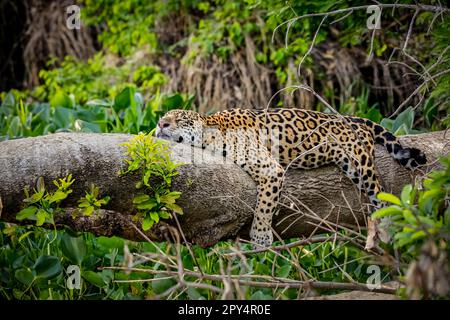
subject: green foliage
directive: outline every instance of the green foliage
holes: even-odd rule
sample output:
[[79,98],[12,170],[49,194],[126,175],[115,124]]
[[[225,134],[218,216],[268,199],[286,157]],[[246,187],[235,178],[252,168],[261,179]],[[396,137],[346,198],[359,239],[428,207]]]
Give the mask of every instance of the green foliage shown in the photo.
[[381,121],[381,125],[391,132],[398,136],[400,135],[413,134],[420,133],[420,131],[413,129],[415,113],[412,107],[409,107],[399,114],[395,119],[391,119],[385,118]]
[[81,105],[61,91],[57,92],[49,104],[36,102],[31,103],[17,102],[12,92],[6,94],[0,106],[0,140],[22,137],[44,135],[50,133],[65,131],[86,132],[119,132],[136,134],[142,131],[148,131],[155,126],[160,116],[171,109],[191,109],[193,97],[180,94],[154,94],[146,104],[141,94],[133,87],[127,86],[112,99],[93,99]]
[[[391,203],[390,206],[380,209],[371,216],[374,218],[390,217],[389,229],[389,233],[393,236],[395,248],[401,248],[407,254],[413,257],[417,257],[424,242],[429,239],[438,242],[443,239],[447,239],[450,235],[450,207],[448,201],[448,197],[450,194],[450,154],[446,157],[441,159],[444,169],[431,172],[423,182],[423,189],[417,186],[407,185],[404,187],[400,198],[388,193],[380,193],[377,197],[381,200]],[[447,243],[447,250],[450,248]]]
[[133,201],[138,211],[137,215],[135,216],[136,220],[142,219],[142,227],[145,231],[150,229],[154,224],[159,222],[160,218],[167,219],[171,217],[171,212],[178,214],[183,214],[182,208],[175,203],[177,199],[181,196],[181,192],[171,192],[170,189],[172,182],[172,178],[178,174],[176,168],[182,164],[174,164],[170,158],[169,146],[166,141],[156,139],[152,136],[153,132],[146,135],[142,133],[131,139],[131,141],[124,144],[127,149],[127,156],[130,158],[126,160],[128,167],[122,174],[139,171],[141,179],[136,187],[141,193],[134,197]]
[[84,215],[89,216],[94,212],[99,209],[101,208],[101,206],[105,205],[109,202],[110,198],[109,196],[106,196],[100,199],[98,198],[100,189],[93,184],[91,184],[90,191],[86,191],[86,195],[84,197],[80,198],[78,207],[81,208]]
[[16,219],[20,221],[27,219],[36,221],[36,226],[42,226],[45,222],[54,224],[53,218],[55,213],[60,212],[59,204],[73,191],[70,188],[74,181],[70,173],[66,178],[52,181],[57,188],[55,191],[50,191],[46,190],[44,181],[42,177],[38,178],[37,186],[34,190],[34,193],[30,195],[28,188],[24,189],[26,197],[23,201],[28,205],[16,215]]
[[373,106],[369,104],[369,90],[363,90],[362,94],[354,99],[353,96],[350,100],[342,104],[338,109],[340,113],[348,115],[352,115],[369,119],[377,123],[381,121],[383,117],[376,102]]
[[[67,96],[71,97],[71,100],[84,104],[89,100],[95,98],[108,98],[117,95],[125,86],[138,86],[141,91],[148,95],[157,92],[166,82],[166,76],[155,66],[146,66],[135,64],[129,60],[123,64],[117,65],[114,56],[105,56],[101,51],[86,62],[78,61],[69,55],[61,62],[59,67],[56,66],[57,60],[50,60],[48,64],[48,70],[41,70],[39,74],[44,83],[38,87],[31,93],[35,98],[42,101],[57,99],[61,103],[61,95],[67,102],[59,105],[70,105],[71,103]],[[112,63],[107,61],[112,59]]]
[[[103,49],[85,63],[69,56],[60,61],[51,58],[46,69],[40,71],[42,85],[28,91],[13,90],[0,94],[0,140],[42,135],[63,131],[88,132],[121,132],[139,135],[127,144],[129,158],[126,173],[138,172],[140,179],[133,201],[143,228],[147,230],[160,220],[183,212],[176,202],[181,193],[169,190],[178,165],[171,162],[165,144],[139,132],[149,132],[162,114],[172,109],[189,109],[193,107],[193,95],[161,91],[168,80],[165,64],[161,69],[151,63],[154,56],[177,60],[188,65],[194,63],[197,57],[210,58],[227,64],[235,54],[247,56],[245,39],[252,39],[256,61],[273,71],[277,86],[285,86],[289,78],[296,79],[292,66],[298,64],[308,49],[321,18],[304,19],[290,26],[288,46],[284,46],[286,25],[277,32],[272,43],[272,31],[281,23],[306,13],[321,12],[365,3],[361,1],[263,1],[137,0],[83,0],[82,21],[101,30],[98,39]],[[130,273],[100,269],[104,266],[127,266],[125,244],[132,253],[153,254],[162,251],[175,255],[176,247],[168,243],[136,243],[117,238],[94,237],[90,234],[75,235],[70,231],[48,231],[41,228],[15,226],[0,222],[0,296],[9,299],[144,299],[160,294],[175,284],[175,280],[164,274],[153,276],[146,273]],[[255,275],[301,280],[314,278],[323,281],[354,281],[363,283],[368,279],[367,267],[375,257],[346,242],[328,241],[293,248],[289,251],[269,252],[248,255],[245,261],[239,258],[224,258],[223,253],[228,253],[231,244],[222,242],[211,248],[192,247],[194,258],[186,246],[179,246],[183,264],[189,270],[201,269],[205,273],[220,274],[223,262],[233,275]],[[390,216],[393,220],[390,231],[394,236],[394,247],[401,252],[401,262],[415,260],[422,244],[430,238],[436,242],[448,238],[450,213],[448,207],[450,159],[444,160],[445,170],[431,173],[422,188],[406,186],[400,198],[383,193],[379,197],[393,205],[379,211],[373,217]],[[449,109],[450,76],[446,74],[438,79],[422,109],[408,106],[394,119],[382,119],[393,112],[370,100],[369,90],[363,86],[360,94],[344,101],[341,93],[330,90],[322,93],[341,113],[368,118],[383,125],[397,135],[417,133],[417,129],[440,130],[450,124]],[[59,211],[61,202],[71,193],[71,176],[56,182],[57,191],[47,190],[41,178],[32,195],[27,192],[26,207],[17,214],[17,218],[35,220],[37,225],[53,221],[54,214]],[[347,18],[332,26],[327,24],[339,16],[329,17],[317,36],[316,46],[330,38],[344,48],[358,46],[368,48],[370,35],[366,27],[367,13],[356,10]],[[419,59],[429,69],[442,53],[440,70],[431,69],[433,74],[449,68],[448,31],[449,19],[435,23],[425,44],[431,51],[419,47]],[[399,39],[404,42],[404,30],[400,27],[375,34],[373,50],[379,60],[386,60]],[[242,287],[246,299],[298,299],[298,290]],[[87,215],[107,204],[109,197],[101,197],[97,187],[92,187],[79,202],[80,209]],[[65,269],[73,263],[80,267],[83,280],[81,290],[67,290]],[[214,292],[199,288],[190,288],[178,294],[178,299],[209,299],[218,297]],[[422,37],[434,15],[423,12],[417,18],[412,35]],[[148,261],[136,266],[159,271],[165,271],[162,262]],[[304,68],[311,68],[318,62],[309,56],[304,63]],[[389,281],[390,267],[383,267],[383,281]],[[328,78],[319,71],[315,76],[315,83]],[[116,280],[137,280],[150,282],[120,283]],[[205,281],[222,288],[222,282]],[[186,281],[196,281],[195,277],[185,276]],[[251,250],[250,245],[242,245],[242,249]]]

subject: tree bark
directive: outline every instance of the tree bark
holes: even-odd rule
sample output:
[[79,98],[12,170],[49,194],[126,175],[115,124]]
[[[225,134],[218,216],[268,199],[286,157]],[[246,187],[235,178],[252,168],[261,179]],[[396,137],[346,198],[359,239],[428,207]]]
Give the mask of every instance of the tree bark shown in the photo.
[[[65,213],[54,216],[57,226],[67,225],[77,231],[91,232],[97,235],[118,236],[133,240],[143,240],[142,234],[131,225],[131,218],[134,213],[132,199],[136,193],[135,185],[139,178],[136,174],[118,175],[125,167],[125,149],[121,144],[129,140],[131,135],[117,134],[59,133],[45,136],[0,142],[0,220],[16,223],[15,215],[23,207],[24,191],[25,186],[33,188],[38,178],[43,177],[47,187],[52,186],[52,180],[64,177],[71,173],[74,179],[73,192],[63,203],[63,207],[68,208]],[[247,238],[256,202],[256,186],[250,177],[236,165],[229,163],[222,157],[213,155],[208,152],[182,144],[171,144],[172,158],[175,162],[185,163],[178,170],[180,174],[174,180],[172,189],[183,192],[177,203],[184,209],[184,215],[177,217],[187,240],[205,246],[212,245],[220,240],[233,238],[237,236]],[[282,238],[308,236],[312,233],[335,228],[335,224],[353,226],[364,226],[368,210],[367,199],[359,194],[355,186],[334,165],[312,170],[288,170],[283,189],[281,203],[273,224],[276,233]],[[401,143],[406,146],[413,146],[425,151],[429,164],[413,173],[395,162],[381,146],[376,147],[375,162],[386,191],[399,194],[403,186],[414,181],[439,165],[437,157],[448,154],[450,147],[450,136],[445,131],[400,137]],[[85,194],[92,182],[99,187],[103,195],[109,195],[111,200],[104,210],[100,210],[88,218],[76,213],[77,200]],[[169,225],[176,226],[174,219],[158,224],[145,235],[155,240],[167,239]]]

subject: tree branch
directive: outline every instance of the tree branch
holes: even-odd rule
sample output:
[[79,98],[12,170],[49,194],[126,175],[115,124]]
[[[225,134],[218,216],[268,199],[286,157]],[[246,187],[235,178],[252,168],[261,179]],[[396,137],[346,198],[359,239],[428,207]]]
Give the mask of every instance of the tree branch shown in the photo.
[[[0,220],[17,223],[15,215],[23,207],[24,191],[25,186],[33,188],[38,178],[43,176],[46,186],[52,186],[52,180],[64,177],[70,173],[74,176],[73,193],[61,204],[67,211],[54,217],[57,226],[68,226],[74,230],[109,236],[115,235],[134,240],[143,240],[144,236],[154,240],[170,240],[170,229],[178,228],[174,220],[168,220],[158,224],[147,233],[138,232],[130,223],[134,211],[132,199],[137,193],[135,186],[139,178],[136,174],[118,175],[125,166],[124,157],[125,148],[121,145],[133,136],[122,134],[100,134],[60,133],[51,135],[0,142],[0,204]],[[181,191],[182,195],[178,202],[186,214],[177,218],[187,241],[206,246],[211,245],[222,239],[247,238],[256,202],[256,187],[250,177],[237,166],[200,149],[181,144],[171,145],[172,160],[184,163],[178,170],[180,174],[174,178],[173,190]],[[357,225],[364,227],[368,210],[366,198],[360,196],[352,182],[343,175],[337,167],[329,166],[313,170],[288,170],[278,214],[274,217],[273,227],[282,239],[311,235],[321,231],[331,232],[346,230],[359,241],[364,240],[360,235]],[[436,158],[450,151],[450,138],[443,131],[425,134],[401,137],[402,144],[419,148],[426,153],[430,165],[414,173],[398,165],[381,146],[377,146],[375,162],[386,191],[399,194],[403,185],[414,181],[420,176],[438,165]],[[109,195],[111,199],[107,206],[89,217],[82,216],[77,210],[77,202],[89,188],[92,182],[100,188],[101,196]]]

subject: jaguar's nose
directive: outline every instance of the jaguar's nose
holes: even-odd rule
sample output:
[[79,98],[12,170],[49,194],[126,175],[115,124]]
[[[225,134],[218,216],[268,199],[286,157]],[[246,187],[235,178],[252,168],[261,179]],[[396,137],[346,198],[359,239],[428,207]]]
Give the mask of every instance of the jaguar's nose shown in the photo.
[[165,119],[160,119],[158,123],[159,128],[166,128],[170,126],[170,123],[164,120]]

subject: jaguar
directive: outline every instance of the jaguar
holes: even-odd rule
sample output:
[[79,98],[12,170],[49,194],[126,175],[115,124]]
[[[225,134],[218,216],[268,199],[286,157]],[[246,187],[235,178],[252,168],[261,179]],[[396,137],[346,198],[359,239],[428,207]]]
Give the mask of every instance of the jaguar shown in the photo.
[[374,144],[382,144],[394,159],[407,168],[414,169],[425,164],[426,160],[424,153],[417,149],[402,146],[394,135],[381,126],[368,119],[294,108],[280,108],[259,110],[243,109],[232,109],[219,112],[212,115],[202,115],[192,110],[173,110],[168,112],[159,120],[155,133],[156,137],[188,144],[218,153],[240,166],[257,184],[257,202],[250,232],[251,241],[256,245],[267,247],[273,243],[273,235],[271,227],[272,219],[279,200],[286,169],[311,169],[330,164],[338,166],[370,200],[372,211],[383,206],[382,202],[377,198],[377,194],[383,190],[374,165]]

